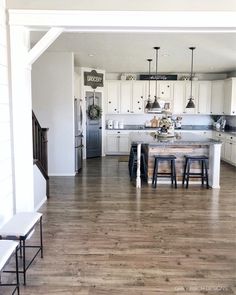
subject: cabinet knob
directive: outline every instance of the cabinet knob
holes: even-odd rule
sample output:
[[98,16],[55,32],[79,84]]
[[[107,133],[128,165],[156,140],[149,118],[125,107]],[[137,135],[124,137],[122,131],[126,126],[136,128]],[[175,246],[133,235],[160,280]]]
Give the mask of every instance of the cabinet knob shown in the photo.
[[170,86],[171,85],[167,85],[168,89]]
[[234,114],[235,112],[236,111],[231,112]]
[[199,111],[198,113],[200,113]]
[[143,96],[140,97],[143,99]]
[[139,103],[140,103],[140,101],[136,102]]
[[111,101],[109,101],[109,104],[111,104]]
[[163,94],[164,94],[164,92],[160,92]]
[[139,110],[141,110],[141,107],[139,107]]
[[126,111],[129,112],[129,110]]

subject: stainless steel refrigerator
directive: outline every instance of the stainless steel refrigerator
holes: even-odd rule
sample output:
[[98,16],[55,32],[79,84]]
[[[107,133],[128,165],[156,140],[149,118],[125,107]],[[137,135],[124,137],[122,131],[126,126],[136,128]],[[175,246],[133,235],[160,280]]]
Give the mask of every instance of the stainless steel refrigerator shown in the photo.
[[83,132],[82,128],[83,116],[82,111],[81,100],[77,98],[75,98],[74,101],[74,115],[75,135],[75,172],[77,173],[82,169],[83,155]]

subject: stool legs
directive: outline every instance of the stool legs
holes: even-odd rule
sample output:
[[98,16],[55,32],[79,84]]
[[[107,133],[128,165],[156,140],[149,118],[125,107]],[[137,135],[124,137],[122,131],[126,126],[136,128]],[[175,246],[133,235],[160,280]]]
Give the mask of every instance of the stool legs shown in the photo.
[[[175,163],[175,159],[166,157],[167,158],[157,158],[159,157],[155,158],[153,173],[152,182],[152,187],[155,188],[156,188],[157,184],[157,177],[170,177],[171,179],[171,184],[174,185],[175,188],[177,188],[176,171]],[[170,164],[170,173],[166,173],[158,172],[159,165],[159,161],[168,161]]]
[[[185,185],[185,188],[188,188],[189,184],[189,178],[194,177],[202,178],[201,179],[201,183],[203,187],[204,185],[204,180],[206,183],[207,190],[209,187],[208,177],[207,162],[207,158],[201,157],[193,157],[187,156],[185,162],[183,176],[182,183],[183,187]],[[190,171],[192,162],[193,163],[196,162],[196,161],[200,163],[201,171],[200,173],[194,173]],[[186,182],[186,186],[185,183],[185,181]]]
[[20,294],[19,283],[19,274],[18,259],[18,253],[17,255],[18,250],[16,248],[15,255],[16,270],[16,287],[17,293],[18,295]]

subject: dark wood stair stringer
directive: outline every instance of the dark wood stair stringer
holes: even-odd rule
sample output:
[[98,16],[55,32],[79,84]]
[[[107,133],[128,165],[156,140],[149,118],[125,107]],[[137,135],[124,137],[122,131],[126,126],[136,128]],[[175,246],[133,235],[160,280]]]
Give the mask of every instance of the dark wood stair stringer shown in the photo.
[[33,147],[33,164],[37,165],[37,166],[41,172],[46,181],[46,192],[48,198],[49,196],[49,186],[48,165],[48,140],[47,136],[48,128],[42,128],[39,123],[33,111],[32,112],[32,127]]

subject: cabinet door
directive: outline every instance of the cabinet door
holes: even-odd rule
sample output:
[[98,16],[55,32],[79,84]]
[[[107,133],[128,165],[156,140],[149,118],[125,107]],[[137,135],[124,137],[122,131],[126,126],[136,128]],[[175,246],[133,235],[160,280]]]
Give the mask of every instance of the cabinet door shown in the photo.
[[119,106],[120,88],[120,82],[118,81],[107,81],[107,113],[110,114],[118,114],[119,112]]
[[235,115],[236,113],[236,78],[232,78],[225,80],[224,87],[224,114],[229,115]]
[[223,114],[224,100],[224,81],[222,80],[218,80],[220,81],[212,81],[211,99],[211,113],[214,114],[218,115]]
[[192,91],[193,101],[195,105],[195,108],[193,108],[187,109],[186,106],[189,100],[190,96],[190,92],[191,86],[190,81],[187,81],[186,83],[185,90],[186,90],[185,94],[185,98],[184,113],[191,114],[195,114],[197,113],[198,105],[198,82],[194,81],[193,80],[192,87]]
[[173,99],[172,90],[172,82],[163,81],[159,81],[159,97],[164,100],[168,100],[168,101]]
[[224,147],[224,156],[225,160],[231,161],[232,145],[232,143],[230,142],[225,142]]
[[106,138],[106,153],[109,154],[114,154],[118,153],[118,139],[117,135],[107,135]]
[[118,143],[119,147],[119,149],[118,147],[120,153],[123,153],[128,154],[130,149],[129,140],[129,136],[127,135],[119,135],[118,137],[119,145]]
[[182,114],[184,110],[185,106],[185,82],[179,81],[178,82],[174,82],[173,87],[173,113],[176,114]]
[[205,81],[207,82],[199,82],[198,87],[198,109],[197,113],[200,114],[210,114],[211,98],[211,82],[209,81]]
[[236,143],[232,143],[231,157],[231,161],[235,166],[236,164]]
[[131,113],[132,94],[132,81],[122,81],[120,85],[120,113],[123,114],[127,114]]
[[132,112],[135,113],[144,113],[144,108],[145,94],[146,82],[142,81],[134,81],[133,84],[132,102]]

